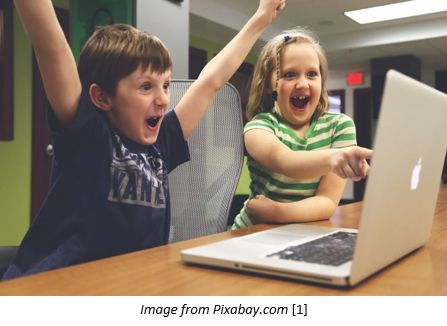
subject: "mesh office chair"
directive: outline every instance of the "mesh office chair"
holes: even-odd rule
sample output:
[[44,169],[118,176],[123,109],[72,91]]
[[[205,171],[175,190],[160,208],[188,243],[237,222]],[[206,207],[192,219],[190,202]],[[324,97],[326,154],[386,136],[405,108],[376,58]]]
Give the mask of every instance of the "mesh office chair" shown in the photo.
[[[191,161],[179,166],[169,174],[169,182],[171,198],[171,217],[170,242],[174,242],[224,231],[227,227],[231,203],[242,170],[244,152],[243,137],[243,125],[241,103],[238,91],[231,85],[227,83],[216,95],[206,114],[197,127],[188,141],[191,157]],[[171,91],[171,109],[174,108],[193,81],[189,80],[173,80],[170,87]]]

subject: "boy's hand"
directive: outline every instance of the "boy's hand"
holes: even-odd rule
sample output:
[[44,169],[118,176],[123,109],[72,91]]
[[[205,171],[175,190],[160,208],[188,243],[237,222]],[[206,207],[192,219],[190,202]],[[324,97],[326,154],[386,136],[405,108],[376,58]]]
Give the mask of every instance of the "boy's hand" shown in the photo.
[[367,176],[369,170],[369,166],[366,160],[371,159],[373,151],[369,149],[356,146],[352,146],[354,147],[350,147],[336,150],[331,159],[330,166],[331,164],[331,170],[339,176],[343,178],[347,178],[351,179],[355,181],[359,181]]
[[267,23],[270,23],[276,18],[277,12],[281,11],[285,8],[286,0],[260,0],[259,5],[257,12],[262,16],[266,16]]

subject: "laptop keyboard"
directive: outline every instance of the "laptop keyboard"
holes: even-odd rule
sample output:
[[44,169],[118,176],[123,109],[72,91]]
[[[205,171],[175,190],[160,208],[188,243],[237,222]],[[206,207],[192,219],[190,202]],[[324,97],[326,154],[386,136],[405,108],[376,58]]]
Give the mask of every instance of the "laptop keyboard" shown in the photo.
[[352,259],[357,233],[340,231],[296,246],[290,246],[278,252],[266,256],[268,257],[298,261],[327,265],[338,266],[351,260]]

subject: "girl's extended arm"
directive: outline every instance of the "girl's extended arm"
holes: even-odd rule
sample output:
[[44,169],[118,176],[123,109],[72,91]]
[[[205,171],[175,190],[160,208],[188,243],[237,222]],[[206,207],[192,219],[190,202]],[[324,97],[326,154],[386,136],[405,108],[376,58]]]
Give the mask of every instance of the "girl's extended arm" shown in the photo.
[[314,196],[299,201],[291,202],[280,202],[274,201],[261,195],[257,196],[246,204],[249,216],[254,219],[254,223],[287,223],[308,222],[326,219],[330,218],[334,213],[337,207],[343,192],[347,180],[345,180],[332,173],[330,173],[322,177],[318,188]]
[[338,149],[330,149],[310,151],[292,151],[278,139],[275,135],[267,131],[260,129],[252,129],[244,134],[244,140],[247,151],[254,160],[270,171],[282,174],[291,178],[302,179],[310,179],[324,175],[333,172],[343,178],[348,178],[357,181],[366,177],[369,167],[365,160],[371,158],[372,154],[372,150],[356,146]]
[[265,29],[276,17],[276,13],[284,8],[285,4],[285,0],[260,0],[259,6],[256,12],[236,36],[205,66],[198,78],[180,101],[175,110],[181,124],[185,140],[189,137],[196,126],[203,116],[211,102],[215,94],[230,78],[241,64],[256,41]]
[[45,89],[48,98],[52,108],[61,126],[65,126],[71,122],[75,115],[81,92],[81,85],[73,55],[58,21],[51,0],[14,0],[15,4],[20,16],[26,31],[29,36],[33,46]]

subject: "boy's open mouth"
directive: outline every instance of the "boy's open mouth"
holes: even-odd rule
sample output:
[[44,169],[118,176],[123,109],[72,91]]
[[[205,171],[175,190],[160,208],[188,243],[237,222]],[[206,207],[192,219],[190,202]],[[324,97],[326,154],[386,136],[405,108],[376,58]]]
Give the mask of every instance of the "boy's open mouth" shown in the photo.
[[310,100],[310,96],[293,96],[295,97],[291,97],[290,100],[291,104],[296,107],[302,109],[305,107]]
[[159,117],[152,117],[146,120],[146,122],[149,126],[153,128],[156,127],[161,117],[162,116],[157,116]]

